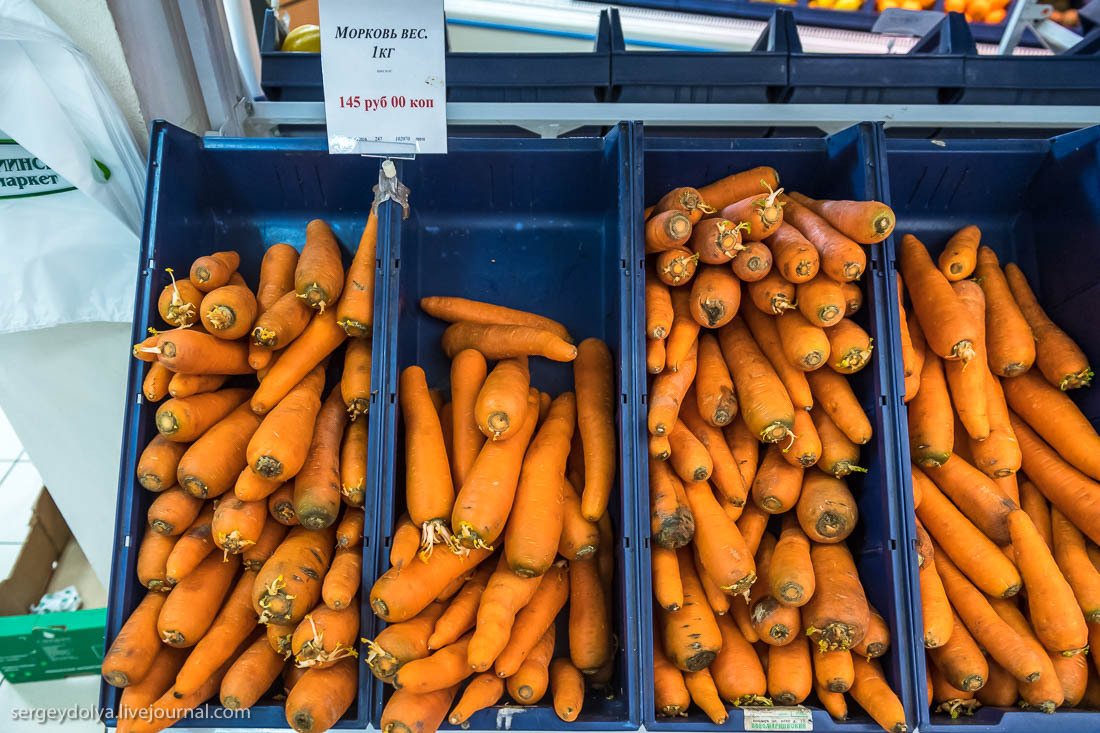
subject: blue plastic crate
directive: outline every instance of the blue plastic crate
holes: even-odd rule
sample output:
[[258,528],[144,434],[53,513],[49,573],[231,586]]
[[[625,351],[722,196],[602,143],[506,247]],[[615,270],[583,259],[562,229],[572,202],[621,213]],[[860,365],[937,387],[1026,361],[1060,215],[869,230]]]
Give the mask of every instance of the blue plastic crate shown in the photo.
[[788,59],[787,33],[777,33],[774,14],[749,52],[671,50],[663,51],[627,50],[617,8],[611,9],[611,101],[639,103],[772,103],[784,101],[786,96]]
[[[144,221],[132,338],[135,343],[145,339],[149,327],[163,328],[155,305],[163,287],[169,283],[166,266],[185,274],[196,257],[215,251],[233,249],[241,254],[240,272],[253,286],[258,280],[260,261],[266,248],[281,241],[302,247],[307,221],[321,217],[331,225],[344,250],[345,264],[349,264],[367,217],[372,198],[370,187],[378,175],[378,160],[354,156],[329,156],[324,140],[201,138],[159,120],[153,124]],[[108,647],[129,615],[146,593],[136,578],[137,552],[145,530],[147,509],[155,496],[135,482],[136,464],[144,447],[156,434],[153,417],[157,408],[140,394],[146,363],[130,360],[106,634]],[[221,706],[207,704],[205,717],[188,718],[187,727],[288,728],[282,704],[267,697],[244,717],[220,719]],[[381,410],[371,410],[368,452],[367,511],[377,502],[379,456],[382,442]],[[362,669],[356,702],[336,727],[363,728],[368,718],[372,691],[369,672]],[[365,527],[363,587],[371,586],[377,533],[370,520]],[[373,375],[375,385],[381,381],[385,356],[380,329],[375,331]],[[117,712],[121,690],[101,683],[100,706]],[[375,321],[383,322],[386,281],[379,277]],[[361,608],[363,636],[373,633],[373,617],[364,601]],[[339,388],[338,351],[325,389]],[[233,378],[248,387],[253,381],[247,377]],[[387,253],[380,243],[380,263]]]
[[[900,414],[902,376],[900,366],[890,356],[899,353],[897,295],[891,244],[868,246],[869,266],[863,278],[866,301],[854,319],[872,335],[876,347],[872,363],[850,379],[875,430],[871,443],[861,447],[861,464],[869,469],[866,474],[848,476],[848,483],[859,502],[860,520],[848,543],[855,556],[869,601],[885,617],[891,632],[891,650],[881,659],[886,677],[904,705],[910,725],[916,722],[914,641],[919,638],[911,610],[912,597],[920,594],[915,584],[916,567],[905,538],[911,537],[912,519],[906,528],[906,507],[913,505],[903,475],[905,465],[895,449],[902,431]],[[675,186],[707,183],[734,172],[764,164],[779,170],[781,184],[815,197],[842,199],[879,199],[885,190],[882,126],[865,123],[825,138],[759,139],[644,139],[644,202],[650,205]],[[644,726],[651,731],[695,731],[744,730],[743,712],[734,707],[725,726],[715,726],[695,706],[688,718],[655,718],[652,655],[653,611],[647,493],[648,469],[643,459],[638,462],[638,528],[640,544],[638,577]],[[875,732],[882,730],[852,702],[848,721],[836,722],[810,698],[814,730]],[[640,413],[645,414],[647,394],[646,376],[640,368],[635,374]],[[644,456],[648,438],[644,420],[638,419],[635,432],[638,456]],[[644,241],[638,232],[633,261],[638,279],[642,277]],[[635,360],[643,364],[644,346],[641,327],[635,332]],[[634,320],[644,322],[644,305],[638,302]]]
[[965,62],[965,87],[958,101],[962,104],[1039,105],[1100,105],[1100,28],[1091,31],[1075,46],[1060,54],[1052,56],[1011,56],[979,55],[970,49]]
[[[1082,346],[1091,363],[1100,363],[1100,328],[1095,317],[1100,300],[1100,267],[1096,259],[1096,233],[1100,228],[1100,126],[1044,140],[945,140],[942,145],[920,140],[889,140],[886,145],[892,206],[897,216],[895,235],[915,234],[936,258],[953,232],[972,223],[982,229],[982,243],[994,249],[1003,265],[1014,261],[1024,272],[1049,316]],[[1100,730],[1100,711],[1059,710],[1053,715],[1002,708],[980,708],[974,716],[952,720],[945,714],[930,715],[924,679],[924,655],[918,653],[917,695],[920,701],[920,731],[1003,731],[1011,733]],[[1100,398],[1095,387],[1067,392],[1094,424],[1100,426]],[[908,460],[908,439],[898,442],[900,460]],[[920,618],[920,597],[912,605],[916,619]]]
[[[589,52],[513,53],[446,52],[447,102],[600,102],[606,100],[610,78],[610,29],[607,12],[601,12],[593,50]],[[320,54],[279,52],[277,20],[270,8],[265,15],[261,43],[261,86],[269,99],[277,101],[320,101],[324,98]]]
[[[462,296],[533,311],[561,321],[578,341],[588,337],[602,338],[611,349],[621,376],[618,422],[621,439],[617,479],[609,509],[618,540],[612,620],[619,644],[611,698],[590,694],[577,721],[562,723],[553,711],[549,694],[537,705],[501,713],[501,705],[475,714],[468,723],[474,730],[493,730],[506,724],[513,730],[635,730],[639,717],[634,518],[636,460],[630,427],[635,417],[628,399],[634,352],[629,348],[634,297],[628,262],[634,214],[632,204],[631,125],[623,122],[603,137],[548,140],[452,139],[448,156],[425,157],[400,166],[399,178],[410,187],[410,215],[404,222],[395,214],[381,224],[390,240],[390,290],[385,323],[389,338],[383,401],[386,441],[382,466],[384,484],[380,515],[383,541],[375,547],[378,574],[388,568],[393,525],[404,508],[404,446],[397,392],[400,371],[413,364],[424,368],[429,385],[449,393],[449,364],[439,344],[446,324],[420,311],[419,298],[430,295]],[[572,366],[534,357],[531,361],[532,384],[554,395],[573,388]],[[390,689],[376,682],[372,721],[377,728]],[[568,635],[559,624],[558,655],[565,653]]]

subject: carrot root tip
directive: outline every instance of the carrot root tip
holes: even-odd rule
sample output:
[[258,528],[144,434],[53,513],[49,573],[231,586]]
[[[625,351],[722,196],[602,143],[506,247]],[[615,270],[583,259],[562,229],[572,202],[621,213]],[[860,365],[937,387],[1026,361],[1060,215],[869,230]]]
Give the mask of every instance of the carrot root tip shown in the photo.
[[205,314],[206,319],[214,330],[224,330],[232,327],[236,321],[236,315],[234,309],[228,306],[223,304],[214,307]]
[[1078,388],[1090,386],[1092,377],[1094,376],[1094,371],[1087,367],[1080,372],[1067,375],[1062,379],[1059,386],[1062,391]]
[[759,706],[768,707],[774,706],[773,701],[765,696],[753,694],[748,694],[740,697],[735,700],[731,701],[734,706],[739,707]]
[[254,472],[265,478],[274,479],[282,474],[283,468],[281,461],[271,456],[264,455],[257,458],[253,467]]
[[954,345],[952,349],[952,355],[962,361],[964,365],[964,369],[975,356],[976,354],[972,341],[967,340],[963,340]]
[[948,713],[952,719],[957,719],[962,714],[968,715],[973,715],[974,711],[980,706],[980,702],[976,699],[963,700],[961,699],[953,699],[942,702],[936,709],[936,712]]

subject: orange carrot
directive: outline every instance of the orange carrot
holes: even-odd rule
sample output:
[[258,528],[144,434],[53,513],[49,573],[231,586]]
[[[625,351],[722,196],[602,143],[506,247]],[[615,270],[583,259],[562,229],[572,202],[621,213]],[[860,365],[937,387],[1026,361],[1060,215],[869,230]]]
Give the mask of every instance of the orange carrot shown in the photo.
[[764,243],[758,242],[747,242],[731,264],[732,271],[741,282],[756,282],[767,276],[773,265],[772,253]]
[[257,501],[245,502],[233,496],[218,502],[211,525],[211,530],[215,544],[227,553],[239,554],[249,547],[256,544],[260,538],[268,516],[267,501]]
[[935,354],[944,359],[959,359],[967,363],[973,358],[977,327],[947,281],[932,262],[924,245],[912,235],[905,235],[900,246],[899,265],[928,346]]
[[682,606],[684,601],[683,596],[683,588],[679,573],[677,557],[675,550],[667,548],[655,543],[651,548],[652,583],[655,597],[659,606],[668,611],[678,611]]
[[450,552],[433,552],[425,562],[414,562],[400,569],[393,567],[377,580],[371,590],[371,605],[376,615],[391,623],[407,620],[426,608],[454,579],[464,576],[481,562],[488,554],[486,550],[475,549],[466,554],[457,554]]
[[983,532],[994,541],[1004,544],[1008,543],[1007,516],[1016,506],[997,487],[994,482],[956,454],[940,467],[929,467],[924,470],[941,490],[948,495]]
[[294,277],[295,292],[312,307],[320,309],[323,314],[326,306],[334,305],[342,292],[344,284],[344,274],[341,250],[330,227],[322,220],[316,219],[309,222],[306,232],[306,242],[296,265]]
[[745,247],[742,243],[742,231],[747,225],[738,224],[719,217],[702,220],[693,227],[688,246],[695,254],[699,262],[716,265],[729,263]]
[[1088,623],[1097,623],[1100,619],[1100,572],[1090,562],[1085,540],[1080,531],[1056,508],[1051,508],[1051,518],[1054,556],[1060,570],[1073,590],[1079,606]]
[[227,379],[226,375],[173,374],[168,384],[168,394],[173,397],[188,397],[193,395],[215,391],[221,387]]
[[347,346],[345,351],[343,371],[340,385],[342,398],[350,419],[354,420],[361,415],[366,414],[369,409],[371,394],[371,380],[372,346],[370,340],[360,339],[353,339]]
[[697,545],[693,544],[692,549],[693,563],[704,593],[707,603],[717,617],[728,613],[730,609],[730,598],[721,589],[718,584],[706,571],[703,565]]
[[362,547],[357,545],[336,550],[330,567],[322,584],[322,600],[329,609],[338,610],[349,608],[353,605],[360,586],[362,573]]
[[681,211],[669,210],[652,216],[645,224],[645,250],[647,254],[653,254],[673,248],[682,246],[690,239],[692,232],[692,220]]
[[561,720],[568,722],[576,720],[582,709],[584,697],[584,682],[581,673],[567,660],[563,658],[553,659],[550,668],[550,683],[555,712]]
[[1089,672],[1089,662],[1083,654],[1066,657],[1060,654],[1048,653],[1056,675],[1062,687],[1064,702],[1064,707],[1077,707],[1085,694]]
[[1089,385],[1093,373],[1083,352],[1067,334],[1051,321],[1039,303],[1022,271],[1012,262],[1005,267],[1004,274],[1009,288],[1035,339],[1036,363],[1043,375],[1050,384],[1064,391]]
[[291,530],[257,575],[252,594],[253,606],[263,623],[296,624],[320,601],[323,578],[331,562],[334,545],[334,529],[312,530],[299,526]]
[[496,704],[503,694],[505,685],[504,680],[489,672],[485,672],[474,677],[464,691],[462,696],[448,717],[448,721],[453,725],[459,725],[466,722],[473,713]]
[[368,431],[367,420],[353,420],[345,429],[340,451],[339,467],[340,477],[340,490],[346,504],[353,507],[362,507],[365,501],[366,464]]
[[576,347],[550,331],[526,326],[499,324],[483,324],[468,322],[459,322],[447,327],[442,339],[442,346],[449,359],[465,348],[475,348],[488,359],[502,359],[521,356],[541,356],[554,361],[571,362],[576,356]]
[[860,370],[870,362],[873,345],[873,340],[865,330],[848,318],[844,318],[825,331],[830,347],[829,367],[842,374],[851,374]]
[[121,733],[129,733],[143,711],[154,703],[171,688],[176,674],[188,654],[187,650],[160,645],[158,640],[149,671],[141,682],[129,685],[123,689],[119,699],[118,707],[117,730]]
[[1043,647],[1028,621],[1012,601],[993,599],[990,602],[997,615],[1011,627],[1023,640],[1029,649],[1040,661],[1042,668],[1039,679],[1034,681],[1020,681],[1019,686],[1020,696],[1027,705],[1035,707],[1044,712],[1051,713],[1064,702],[1064,693],[1049,654]]
[[680,575],[683,584],[684,604],[677,612],[659,610],[663,632],[662,645],[670,661],[678,668],[686,672],[697,671],[711,665],[721,647],[722,638],[713,614],[707,603],[689,551],[681,548],[677,553]]
[[727,323],[735,316],[739,308],[741,288],[740,283],[729,268],[716,265],[706,265],[701,268],[691,285],[690,302],[690,313],[697,323],[708,328],[718,328]]
[[359,623],[359,611],[357,603],[345,608],[335,610],[322,605],[312,610],[298,625],[292,638],[292,648],[297,666],[312,668],[326,668],[332,666],[341,659],[355,655],[355,645]]
[[311,442],[303,467],[295,478],[293,498],[295,511],[300,523],[309,529],[318,530],[326,528],[335,522],[341,506],[341,484],[339,470],[339,450],[346,420],[343,400],[338,391],[334,389],[324,403],[318,415]]
[[834,228],[830,223],[801,204],[786,196],[781,196],[780,200],[784,205],[784,221],[797,229],[818,251],[821,261],[821,271],[834,280],[840,282],[858,280],[866,268],[867,257],[863,250],[857,243]]
[[153,438],[143,451],[138,461],[137,468],[138,481],[144,489],[156,492],[165,490],[175,485],[177,468],[180,459],[189,447],[189,444],[177,442],[159,433]]
[[815,200],[796,192],[790,192],[790,197],[820,216],[839,231],[861,244],[874,244],[885,240],[893,230],[895,223],[895,216],[890,207],[885,204],[875,201],[819,200]]
[[[807,409],[813,406],[813,398],[802,368],[787,358],[780,332],[778,328],[778,319],[767,316],[756,309],[744,309],[740,314],[750,330],[753,338],[776,372],[787,391],[794,406],[800,409]],[[797,318],[793,325],[800,325]]]
[[918,319],[907,317],[908,330],[913,343],[914,373],[905,377],[905,399],[906,403],[910,402],[919,392],[924,365],[928,352],[927,346]]
[[164,569],[167,582],[173,585],[193,571],[199,564],[214,548],[211,526],[214,508],[212,503],[206,505],[184,533],[176,542],[166,560]]
[[685,248],[677,247],[659,253],[654,260],[654,269],[659,280],[667,286],[676,286],[685,284],[692,279],[696,271],[700,256]]
[[768,682],[768,692],[774,702],[784,706],[799,704],[809,696],[813,686],[813,678],[810,645],[805,637],[797,637],[790,643],[782,646],[768,645],[766,655],[767,661],[766,670]]
[[293,482],[289,482],[282,485],[268,497],[268,505],[269,513],[277,522],[286,526],[295,526],[299,524],[293,503]]
[[[558,614],[570,598],[570,571],[562,564],[551,567],[542,578],[530,600],[517,614],[506,644],[495,660],[494,667],[498,676],[509,677],[515,674],[524,660],[553,623]],[[597,613],[593,603],[584,602],[578,596],[577,601],[591,613]],[[570,639],[576,633],[578,641],[586,635],[571,624]],[[471,653],[470,663],[476,670],[479,659]],[[581,658],[585,655],[578,649],[575,653]],[[599,578],[589,578],[599,586]],[[575,562],[591,562],[590,559]]]
[[775,268],[784,279],[795,284],[811,280],[818,274],[820,267],[820,257],[817,250],[802,234],[799,230],[789,224],[781,222],[775,232],[765,240],[772,252]]
[[793,517],[789,514],[783,517],[782,533],[774,549],[768,569],[768,578],[771,595],[783,605],[798,607],[802,606],[813,596],[815,588],[815,579],[810,557],[810,543]]
[[779,177],[774,168],[762,166],[732,174],[698,189],[699,194],[705,202],[717,209],[721,209],[745,198],[758,194],[769,193],[779,186]]
[[675,423],[683,401],[696,375],[697,367],[697,342],[693,340],[689,349],[678,370],[665,371],[654,379],[650,389],[647,421],[650,434],[660,436],[669,435]]
[[842,375],[830,370],[819,370],[808,372],[807,377],[815,401],[845,435],[856,444],[865,444],[871,439],[872,431],[869,420],[846,378]]
[[190,269],[190,280],[192,284],[204,293],[209,292],[229,282],[230,278],[236,271],[240,261],[239,254],[235,251],[223,251],[200,257],[194,261]]
[[837,478],[842,478],[853,472],[865,473],[866,469],[857,465],[859,458],[859,449],[836,425],[824,410],[819,406],[814,406],[810,413],[815,431],[821,444],[820,457],[817,466],[829,474]]
[[865,638],[851,649],[852,653],[867,658],[875,658],[883,656],[888,650],[890,645],[890,632],[885,620],[872,605],[871,610],[871,621]]
[[735,222],[745,222],[749,225],[745,236],[753,241],[761,241],[775,232],[782,222],[782,203],[776,200],[782,189],[773,190],[767,195],[753,195],[728,205],[719,212],[719,216]]
[[866,661],[858,657],[853,659],[854,677],[850,693],[852,697],[878,724],[891,733],[904,733],[908,730],[905,713],[901,703],[897,696],[890,688],[883,675],[879,664],[874,660]]
[[780,514],[793,508],[797,503],[803,479],[804,470],[801,465],[793,465],[783,458],[782,448],[777,444],[770,444],[758,470],[751,488],[752,497],[755,504],[766,512],[773,514]]
[[[562,484],[564,502],[563,511],[563,523],[560,542],[558,546],[558,553],[569,560],[580,559],[596,551],[599,544],[599,531],[597,525],[584,518],[581,509],[581,498],[567,477]],[[680,502],[686,505],[686,499],[681,497]]]
[[928,353],[925,358],[920,380],[920,389],[908,407],[908,417],[910,428],[910,448],[912,459],[922,467],[942,466],[950,458],[954,441],[952,409],[942,362],[934,353]]
[[150,506],[147,515],[149,526],[153,531],[163,535],[178,535],[188,528],[197,517],[203,506],[203,500],[193,496],[178,486],[172,488],[159,494]]
[[645,287],[646,321],[646,332],[648,337],[652,339],[663,339],[667,337],[672,326],[673,312],[671,298],[668,286],[657,278],[651,268],[647,268]]
[[574,381],[576,390],[577,422],[584,452],[585,482],[582,494],[582,512],[589,521],[597,521],[606,509],[616,473],[617,445],[615,425],[615,372],[610,351],[604,342],[594,337],[581,342],[574,368]]
[[843,292],[839,283],[826,275],[820,273],[814,279],[797,284],[796,291],[797,307],[810,323],[822,327],[833,326],[843,318],[846,307]]
[[1100,460],[1096,453],[1100,446],[1100,437],[1087,418],[1072,400],[1058,389],[1049,385],[1038,373],[1032,371],[1004,381],[1003,386],[1009,407],[1046,441],[1061,457],[1080,471],[1095,479],[1100,480]]
[[806,372],[815,370],[826,364],[830,357],[830,345],[824,329],[806,319],[800,311],[790,311],[775,319],[776,326],[786,361],[801,370]]
[[844,481],[824,474],[818,471],[806,471],[797,505],[797,516],[798,522],[807,536],[815,542],[826,543],[834,543],[843,541],[852,533],[858,520],[858,511],[855,500]]
[[241,554],[243,567],[247,570],[257,572],[261,569],[264,562],[272,555],[287,533],[287,527],[276,521],[269,521],[264,523],[263,529],[258,540],[244,550]]
[[278,678],[284,667],[284,657],[273,650],[264,636],[260,636],[238,657],[233,660],[221,682],[219,698],[223,706],[232,710],[242,710],[251,708]]
[[358,661],[351,658],[344,658],[332,667],[308,669],[290,691],[285,702],[286,720],[297,733],[319,733],[332,727],[344,714],[355,700],[358,689]]
[[177,442],[189,442],[194,440],[227,415],[248,398],[249,390],[241,388],[234,388],[177,399],[173,398],[162,404],[157,411],[156,422],[158,431],[168,439]]
[[[569,644],[571,662],[584,674],[595,674],[613,655],[613,644],[610,614],[610,599],[606,597],[598,570],[598,562],[594,557],[572,562],[569,569]],[[502,670],[498,659],[498,673]]]
[[398,689],[388,700],[382,714],[381,723],[381,733],[406,733],[413,731],[420,733],[434,733],[444,719],[458,689],[458,685],[453,687],[424,694],[420,694]]
[[1036,344],[1029,325],[1016,301],[998,261],[996,254],[988,247],[983,246],[978,249],[976,275],[986,298],[986,306],[987,346],[989,366],[992,372],[1000,376],[1012,377],[1025,373],[1036,359]]
[[681,411],[682,423],[707,451],[712,469],[710,479],[725,500],[737,508],[744,505],[748,492],[737,463],[721,431],[705,422],[703,417],[699,415],[696,405],[697,400],[691,400],[689,395],[689,400]]
[[716,210],[704,202],[698,190],[690,187],[680,187],[670,191],[661,198],[656,205],[646,210],[646,218],[668,211],[678,211],[687,215],[693,223],[698,221],[706,213],[713,214]]
[[743,420],[735,419],[723,431],[727,444],[737,464],[742,477],[743,484],[747,487],[752,485],[757,470],[760,445],[759,441],[749,431]]
[[710,719],[713,723],[720,725],[726,722],[728,715],[721,700],[713,679],[708,669],[704,669],[684,674],[684,680],[693,701]]
[[853,654],[848,651],[833,651],[827,652],[815,651],[811,653],[815,678],[815,684],[831,692],[840,693],[847,692],[851,687],[854,677]]
[[388,624],[375,639],[365,641],[369,652],[365,662],[379,680],[390,683],[401,666],[410,661],[427,657],[429,653],[427,641],[434,625],[445,608],[443,603],[435,602],[428,605],[417,615],[403,622]]
[[523,326],[549,331],[564,340],[571,343],[572,339],[565,327],[557,321],[532,313],[483,302],[454,297],[431,296],[420,299],[420,308],[433,317],[452,323],[466,322]]
[[735,522],[726,515],[705,482],[689,482],[684,486],[695,523],[694,542],[707,574],[714,580],[722,591],[730,595],[743,595],[756,580],[756,569],[753,559]]
[[211,498],[220,496],[232,488],[242,469],[246,468],[246,449],[249,441],[261,423],[261,418],[253,413],[247,403],[243,402],[203,433],[188,449],[180,459],[177,469],[177,476],[180,486],[196,497]]
[[680,478],[686,481],[703,481],[710,477],[713,467],[713,462],[707,449],[681,421],[677,421],[669,435],[670,446],[672,453],[669,460],[670,464]]
[[673,372],[678,371],[685,361],[694,355],[697,339],[700,329],[700,323],[692,316],[691,290],[687,288],[677,288],[672,290],[671,295],[674,317],[668,338],[666,342],[666,367]]
[[288,291],[279,298],[258,316],[250,332],[252,345],[269,349],[282,349],[291,343],[301,335],[310,322],[313,311],[294,291]]
[[467,631],[474,627],[481,597],[493,571],[493,565],[487,563],[478,567],[472,577],[464,582],[462,588],[436,622],[427,643],[427,648],[431,650],[439,649],[454,642]]
[[752,303],[760,312],[770,315],[776,315],[795,308],[796,286],[781,276],[773,269],[763,279],[747,284],[747,290]]
[[738,629],[734,621],[727,616],[719,616],[717,620],[723,639],[722,647],[709,669],[720,697],[733,705],[749,705],[763,703],[767,690],[767,680],[760,662],[755,651]]
[[953,630],[946,644],[931,649],[928,654],[948,683],[957,689],[972,692],[981,688],[988,678],[989,670],[986,660],[977,644],[956,614],[953,618]]
[[117,687],[125,687],[140,683],[152,668],[160,642],[157,626],[157,618],[163,608],[167,595],[155,592],[148,592],[127,619],[104,655],[101,672],[108,684]]
[[206,294],[200,306],[200,313],[204,323],[211,334],[219,338],[230,340],[238,339],[250,332],[257,313],[257,305],[255,296],[247,286],[235,285],[225,285]]
[[447,542],[451,536],[446,526],[456,499],[438,414],[431,400],[424,371],[417,366],[410,366],[401,373],[400,400],[405,427],[406,475],[406,496],[409,514],[413,522],[422,529],[421,544],[427,552],[437,542]]
[[919,569],[919,580],[922,609],[923,637],[924,646],[929,649],[941,646],[948,642],[953,632],[954,624],[951,607],[934,559],[930,556]]
[[256,573],[246,572],[241,575],[233,589],[226,598],[224,604],[206,633],[198,642],[177,675],[173,689],[176,696],[185,696],[197,691],[216,670],[232,659],[233,650],[245,643],[256,627],[256,615],[252,608],[250,596]]
[[[478,428],[475,406],[487,376],[487,366],[484,358],[477,350],[469,349],[457,354],[452,362],[450,376],[452,403],[454,407],[452,473],[456,484],[462,486],[486,438]],[[507,360],[501,364],[515,365],[522,363],[523,359]],[[522,407],[526,410],[526,390],[524,390]],[[492,419],[491,415],[486,418],[486,424]]]
[[740,319],[736,318],[719,331],[719,341],[736,388],[743,418],[750,430],[761,441],[774,443],[789,436],[794,423],[794,409],[790,399],[776,373],[754,342],[748,330]]
[[[469,666],[477,673],[489,668],[507,646],[516,622],[516,615],[530,603],[544,580],[554,577],[560,582],[567,582],[558,570],[552,575],[527,578],[515,575],[507,565],[506,560],[502,555],[482,594],[478,608],[476,627],[470,640],[467,655]],[[547,601],[556,599],[544,598],[541,605],[546,606]],[[567,588],[561,587],[562,595],[567,595]],[[552,581],[549,589],[553,590],[556,583]]]
[[696,372],[697,378],[695,386],[699,413],[708,424],[718,427],[728,424],[737,413],[737,403],[732,380],[716,338],[711,333],[702,333],[699,338],[698,356]]
[[158,402],[168,395],[170,382],[174,374],[159,361],[151,363],[145,377],[142,387],[142,393],[149,402]]
[[969,277],[973,273],[977,263],[977,253],[981,235],[980,229],[973,225],[968,225],[955,233],[948,241],[938,259],[938,267],[948,281],[960,281]]
[[251,408],[258,414],[265,414],[278,404],[312,369],[320,363],[346,339],[346,333],[336,323],[335,312],[317,314],[298,338],[285,349],[266,375],[251,399]]
[[158,299],[158,312],[165,322],[176,327],[187,327],[194,323],[198,317],[199,307],[204,293],[200,290],[189,280],[175,280],[173,268],[164,268],[171,279],[171,283],[165,286]]
[[1002,667],[993,660],[988,660],[989,675],[985,685],[975,695],[982,705],[998,707],[1009,707],[1014,706],[1019,698],[1017,681]]
[[851,554],[844,543],[834,544],[814,544],[811,549],[811,557],[816,583],[816,593],[802,609],[804,627],[817,648],[825,651],[846,650],[859,643],[865,635],[870,622],[870,610]]
[[166,562],[176,543],[176,537],[164,535],[155,532],[151,528],[147,528],[139,546],[136,567],[136,574],[141,585],[152,591],[168,592],[172,586],[167,580]]
[[370,338],[373,330],[374,293],[377,252],[377,233],[378,225],[376,207],[372,205],[352,263],[346,274],[346,279],[342,289],[343,297],[340,301],[337,316],[338,323],[352,338]]
[[1029,481],[1025,480],[1019,485],[1020,497],[1020,507],[1028,514],[1048,549],[1053,550],[1052,510],[1048,505],[1046,500],[1036,487]]
[[192,647],[206,634],[212,624],[239,566],[239,559],[234,555],[224,560],[216,554],[208,554],[203,561],[174,587],[160,610],[157,620],[157,632],[164,643],[177,647]]
[[750,619],[754,630],[759,639],[769,645],[785,645],[791,643],[799,634],[801,627],[800,613],[797,608],[782,605],[770,592],[770,568],[776,544],[774,536],[767,532],[762,538],[755,560],[758,576],[758,582],[753,584],[748,598]]
[[690,694],[686,686],[682,672],[671,663],[661,647],[660,638],[654,632],[653,641],[654,675],[654,691],[657,716],[668,717],[684,715],[691,702]]

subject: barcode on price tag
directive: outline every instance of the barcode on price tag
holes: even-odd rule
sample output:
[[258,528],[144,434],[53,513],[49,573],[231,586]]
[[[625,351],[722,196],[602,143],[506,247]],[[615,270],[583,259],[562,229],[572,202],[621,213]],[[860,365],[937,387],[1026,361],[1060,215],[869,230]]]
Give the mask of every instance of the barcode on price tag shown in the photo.
[[744,726],[746,731],[813,731],[812,713],[809,709],[802,707],[780,707],[778,708],[744,708]]
[[443,0],[321,0],[319,7],[322,66],[329,153],[394,155],[447,152],[445,56]]

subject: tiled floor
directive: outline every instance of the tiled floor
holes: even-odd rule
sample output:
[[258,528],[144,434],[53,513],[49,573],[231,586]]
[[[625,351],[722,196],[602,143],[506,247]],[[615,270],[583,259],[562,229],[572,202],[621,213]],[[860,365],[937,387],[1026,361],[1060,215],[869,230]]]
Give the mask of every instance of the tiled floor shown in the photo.
[[42,486],[42,478],[27,456],[17,436],[4,414],[0,410],[0,499],[3,509],[0,513],[0,578],[6,578],[26,536],[33,504]]

